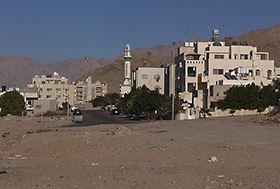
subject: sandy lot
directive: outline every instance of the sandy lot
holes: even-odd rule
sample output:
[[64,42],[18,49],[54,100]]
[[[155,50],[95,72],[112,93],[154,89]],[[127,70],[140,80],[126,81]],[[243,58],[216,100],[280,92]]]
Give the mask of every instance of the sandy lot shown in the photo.
[[40,118],[10,117],[0,118],[0,188],[116,188],[158,188],[162,189],[169,188],[254,188],[280,188],[280,128],[277,123],[260,124],[258,120],[263,120],[263,116],[255,116],[216,118],[212,118],[183,121],[162,121],[132,125],[103,125],[84,127],[59,127],[68,123],[65,119],[45,118],[44,126],[40,124]]

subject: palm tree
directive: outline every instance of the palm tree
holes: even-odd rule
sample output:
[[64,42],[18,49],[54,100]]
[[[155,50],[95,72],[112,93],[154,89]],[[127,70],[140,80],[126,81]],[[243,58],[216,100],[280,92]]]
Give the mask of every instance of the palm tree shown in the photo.
[[206,108],[202,108],[200,111],[201,115],[202,113],[203,118],[206,118],[206,116],[211,116],[210,109]]

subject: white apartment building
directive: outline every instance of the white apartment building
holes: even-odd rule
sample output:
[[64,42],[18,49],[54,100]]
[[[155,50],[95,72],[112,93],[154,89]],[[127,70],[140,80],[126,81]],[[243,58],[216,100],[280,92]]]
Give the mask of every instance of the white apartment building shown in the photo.
[[58,109],[60,107],[62,107],[62,102],[69,102],[69,105],[74,105],[74,94],[75,86],[71,84],[67,84],[68,80],[68,79],[64,77],[60,77],[55,71],[54,75],[50,75],[46,76],[45,75],[39,76],[37,75],[32,78],[32,84],[28,84],[28,87],[37,87],[38,89],[39,96],[39,100],[56,100]]
[[144,85],[151,90],[159,90],[157,91],[161,94],[165,94],[165,72],[166,68],[160,67],[161,68],[155,67],[138,67],[133,75],[134,75],[133,78],[134,82],[133,83],[133,88],[138,88],[143,86]]
[[208,106],[207,101],[205,97],[209,96],[208,89],[213,85],[236,85],[252,83],[253,82],[258,85],[266,85],[271,83],[274,76],[274,60],[269,60],[269,52],[258,52],[256,47],[250,46],[246,43],[233,44],[230,46],[226,46],[225,43],[219,40],[219,35],[218,30],[213,30],[213,37],[211,42],[186,42],[184,47],[180,47],[178,50],[178,56],[175,57],[176,71],[175,75],[176,79],[176,93],[184,100],[194,104],[198,102],[205,101],[202,103],[198,103],[199,107],[204,106]]
[[103,96],[106,94],[107,94],[107,84],[104,83],[100,81],[92,82],[92,78],[90,76],[85,80],[87,81],[80,81],[74,82],[75,88],[76,89],[75,92],[74,97],[75,95],[75,104],[82,104],[89,103],[90,101],[95,99],[96,97]]

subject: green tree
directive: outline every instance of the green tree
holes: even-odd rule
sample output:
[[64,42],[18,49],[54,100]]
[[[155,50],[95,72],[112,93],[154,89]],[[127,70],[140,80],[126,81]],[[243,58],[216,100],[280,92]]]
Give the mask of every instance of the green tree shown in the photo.
[[25,104],[24,99],[22,95],[16,91],[11,91],[13,92],[7,92],[3,95],[0,98],[0,107],[1,109],[0,116],[6,116],[7,114],[18,115],[18,116],[22,115],[22,112],[25,106]]
[[[120,99],[119,107],[122,111],[123,113],[127,114],[134,115],[137,117],[141,116],[139,115],[144,115],[145,119],[162,119],[167,115],[171,113],[172,101],[173,100],[169,97],[161,94],[157,91],[153,91],[149,89],[144,85],[144,86],[132,90],[129,94],[125,94],[123,98]],[[175,102],[175,112],[176,112],[180,109],[181,109],[182,100],[176,97]]]
[[276,92],[277,88],[273,85],[269,85],[261,87],[257,86],[253,83],[254,84],[243,86],[234,86],[225,92],[226,96],[225,98],[216,102],[212,102],[211,104],[211,108],[217,107],[218,108],[224,110],[228,109],[235,110],[239,110],[243,109],[248,110],[258,110],[258,112],[260,112],[264,111],[267,107],[271,106],[275,106],[277,105],[279,100],[278,101],[280,94]]
[[99,97],[98,97],[93,100],[92,101],[92,105],[93,107],[104,106],[105,102],[105,98],[101,96]]
[[117,93],[109,93],[105,95],[104,98],[104,106],[109,105],[114,105],[118,104],[120,99],[120,95]]
[[142,114],[144,114],[145,118],[148,119],[155,119],[159,114],[162,103],[162,95],[157,92],[159,91],[153,91],[149,90],[144,84],[144,86],[137,89],[132,90],[130,93],[125,95],[121,102],[122,107],[122,111],[127,113],[129,114],[133,114],[137,117]]

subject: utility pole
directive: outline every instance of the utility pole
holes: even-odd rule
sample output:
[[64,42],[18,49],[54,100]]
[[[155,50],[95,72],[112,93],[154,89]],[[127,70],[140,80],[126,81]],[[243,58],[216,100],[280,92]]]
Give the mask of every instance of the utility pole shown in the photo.
[[[69,80],[70,78],[69,79],[70,74],[69,70],[70,72],[70,66],[69,64],[68,71],[67,86],[67,121],[69,121],[69,113],[70,115],[69,108],[69,99],[70,95],[69,88],[70,80]],[[69,82],[69,83],[68,85],[68,80]]]
[[43,125],[43,103],[41,101],[41,125]]
[[171,91],[172,89],[172,120],[176,119],[175,118],[175,98],[174,100],[175,96],[175,70],[174,55],[174,50],[175,42],[173,42],[172,47],[172,65],[171,69],[172,67],[171,71],[172,69],[171,75],[172,75],[171,79],[172,85]]

